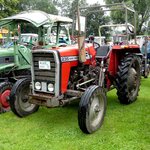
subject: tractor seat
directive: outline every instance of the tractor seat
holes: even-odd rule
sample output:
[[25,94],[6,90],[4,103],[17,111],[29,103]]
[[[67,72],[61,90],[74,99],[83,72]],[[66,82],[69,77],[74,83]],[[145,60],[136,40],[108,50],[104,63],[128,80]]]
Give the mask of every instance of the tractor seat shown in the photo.
[[102,46],[101,46],[96,49],[96,58],[105,58],[107,55],[110,49],[110,47],[106,45]]

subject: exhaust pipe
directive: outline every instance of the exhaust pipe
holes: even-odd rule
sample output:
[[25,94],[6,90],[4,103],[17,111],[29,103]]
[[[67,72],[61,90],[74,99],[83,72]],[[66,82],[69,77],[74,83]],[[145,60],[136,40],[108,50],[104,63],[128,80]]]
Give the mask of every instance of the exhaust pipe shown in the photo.
[[85,47],[84,43],[85,37],[81,35],[81,31],[80,16],[79,4],[78,2],[77,13],[77,21],[78,25],[77,23],[78,27],[78,42],[79,56],[79,61],[82,63],[86,61],[86,56]]

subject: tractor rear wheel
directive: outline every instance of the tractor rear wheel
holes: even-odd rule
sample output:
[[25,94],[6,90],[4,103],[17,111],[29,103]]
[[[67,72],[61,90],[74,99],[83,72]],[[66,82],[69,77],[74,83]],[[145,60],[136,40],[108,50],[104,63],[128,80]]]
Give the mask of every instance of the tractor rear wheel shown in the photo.
[[10,110],[9,101],[8,103],[8,98],[10,94],[13,84],[10,82],[3,82],[1,83],[0,84],[0,113],[2,113]]
[[31,80],[27,78],[23,78],[25,79],[21,79],[16,82],[13,87],[11,91],[9,100],[11,109],[16,115],[20,117],[24,117],[33,113],[37,111],[39,107],[38,105],[33,104],[29,103],[29,99],[30,85]]
[[85,92],[81,98],[81,100],[79,104],[78,115],[78,123],[81,130],[85,133],[89,134],[93,132],[94,132],[99,129],[103,122],[105,113],[106,111],[106,92],[105,94],[104,89],[99,87],[100,86],[92,85],[94,86],[90,86]]
[[129,104],[133,102],[137,99],[138,94],[140,85],[140,80],[141,76],[140,65],[141,65],[140,60],[137,55],[129,55],[123,59],[118,69],[117,78],[117,92],[118,98],[120,102],[120,103],[125,104]]

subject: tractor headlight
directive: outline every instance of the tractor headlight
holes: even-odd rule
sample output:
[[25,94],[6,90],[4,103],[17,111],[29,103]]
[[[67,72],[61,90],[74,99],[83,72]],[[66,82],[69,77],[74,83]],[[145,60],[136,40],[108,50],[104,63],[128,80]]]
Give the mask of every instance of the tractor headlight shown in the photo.
[[35,82],[35,88],[36,90],[40,90],[41,88],[41,83],[39,82]]
[[54,90],[54,85],[51,83],[49,83],[47,87],[49,92],[53,92]]

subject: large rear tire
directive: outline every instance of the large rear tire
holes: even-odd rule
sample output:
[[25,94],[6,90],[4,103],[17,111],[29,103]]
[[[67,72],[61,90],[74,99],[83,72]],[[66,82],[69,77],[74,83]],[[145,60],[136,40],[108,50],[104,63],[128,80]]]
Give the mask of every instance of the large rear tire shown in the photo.
[[103,88],[101,88],[98,86],[92,85],[94,86],[90,86],[85,92],[81,98],[81,100],[79,104],[78,115],[78,123],[81,130],[85,133],[89,134],[94,132],[99,129],[103,122],[105,113],[106,111],[106,93],[105,93]]
[[0,113],[2,113],[10,110],[9,101],[8,103],[8,98],[10,94],[13,84],[10,82],[3,82],[1,83],[0,84]]
[[120,102],[120,103],[125,104],[129,104],[135,101],[137,98],[139,90],[140,84],[141,73],[140,68],[141,63],[139,57],[135,55],[129,55],[123,59],[119,67],[117,75],[117,92],[118,98]]
[[29,103],[28,99],[29,97],[30,88],[30,84],[31,80],[30,79],[24,78],[25,79],[21,79],[16,82],[13,87],[11,91],[9,101],[11,109],[16,115],[20,117],[24,117],[33,113],[37,111],[39,107],[38,105],[33,104]]

